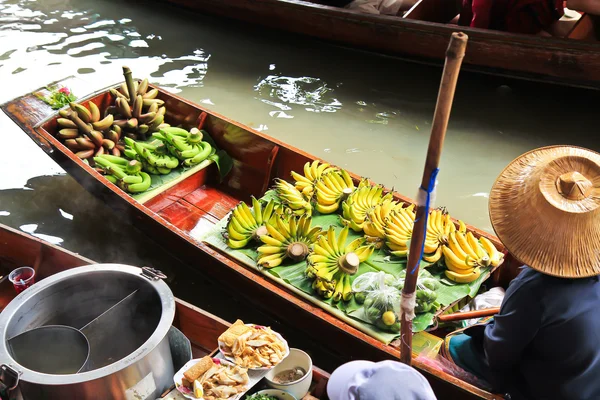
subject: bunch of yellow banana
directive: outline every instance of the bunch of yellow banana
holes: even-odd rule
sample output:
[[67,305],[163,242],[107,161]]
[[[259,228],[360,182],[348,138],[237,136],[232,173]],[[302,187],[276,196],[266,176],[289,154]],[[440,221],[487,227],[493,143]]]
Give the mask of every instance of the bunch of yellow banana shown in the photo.
[[459,231],[453,231],[448,236],[448,245],[443,245],[442,249],[447,270],[444,272],[447,278],[459,283],[468,283],[477,279],[481,273],[480,267],[486,267],[490,265],[498,266],[502,260],[503,256],[488,239],[483,237],[478,241],[471,232],[464,233]]
[[293,216],[286,220],[275,214],[272,222],[267,222],[265,224],[268,234],[259,237],[264,244],[258,248],[258,265],[267,268],[272,268],[278,266],[287,258],[294,262],[298,262],[305,259],[313,245],[322,231],[320,226],[311,227],[312,218],[307,215],[297,216]]
[[377,249],[381,248],[384,244],[386,235],[384,228],[387,218],[392,211],[401,209],[405,203],[399,203],[391,199],[386,199],[381,203],[367,213],[363,229],[367,241],[374,244]]
[[345,226],[348,226],[357,232],[361,232],[368,212],[375,208],[379,204],[388,199],[393,199],[393,195],[391,192],[383,196],[383,186],[377,185],[368,185],[360,186],[359,184],[359,188],[352,193],[342,204],[343,214],[341,221]]
[[[439,261],[443,254],[442,246],[448,244],[448,235],[452,232],[456,231],[456,228],[445,208],[439,208],[431,211],[428,218],[426,237],[424,245],[424,253],[423,260],[432,263]],[[460,229],[466,229],[465,225],[460,220]]]
[[406,258],[408,254],[413,228],[414,222],[416,215],[414,211],[414,204],[411,204],[409,207],[392,210],[385,221],[384,229],[386,242],[387,247],[391,250],[391,254],[401,258]]
[[[332,170],[334,171],[325,172],[317,182],[315,186],[316,200],[315,209],[322,214],[330,214],[337,211],[342,201],[344,201],[355,189],[353,181],[348,172],[344,170]],[[360,185],[364,185],[362,180]]]
[[307,198],[311,198],[313,194],[316,183],[321,177],[325,173],[333,171],[339,171],[338,168],[330,166],[328,163],[321,163],[316,159],[312,163],[308,162],[304,165],[304,176],[294,171],[290,172],[295,182],[295,187]]
[[349,229],[344,227],[336,238],[334,226],[330,226],[326,234],[319,236],[313,250],[308,256],[306,273],[309,278],[314,278],[312,287],[324,298],[332,298],[336,302],[341,300],[348,301],[352,298],[351,276],[357,273],[359,265],[370,257],[374,250],[374,246],[364,244],[366,239],[358,238],[345,246]]
[[252,240],[258,241],[261,236],[268,234],[268,229],[264,226],[267,222],[271,221],[274,214],[275,202],[271,201],[263,208],[261,203],[256,198],[252,197],[253,206],[252,210],[242,201],[235,207],[231,213],[223,234],[229,247],[235,249],[243,248]]
[[284,205],[292,211],[294,215],[312,214],[312,206],[310,203],[298,189],[293,185],[281,179],[276,179],[274,187],[277,195]]

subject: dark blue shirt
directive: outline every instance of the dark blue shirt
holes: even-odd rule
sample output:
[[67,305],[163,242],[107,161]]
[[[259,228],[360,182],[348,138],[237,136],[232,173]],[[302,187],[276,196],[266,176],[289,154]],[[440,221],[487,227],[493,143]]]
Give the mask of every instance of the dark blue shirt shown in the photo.
[[571,399],[575,400],[600,399],[600,284],[598,277],[579,279],[556,278],[543,274],[525,266],[523,271],[509,285],[499,313],[485,330],[484,341],[485,352],[495,386],[505,389],[516,386],[527,398],[540,399]]

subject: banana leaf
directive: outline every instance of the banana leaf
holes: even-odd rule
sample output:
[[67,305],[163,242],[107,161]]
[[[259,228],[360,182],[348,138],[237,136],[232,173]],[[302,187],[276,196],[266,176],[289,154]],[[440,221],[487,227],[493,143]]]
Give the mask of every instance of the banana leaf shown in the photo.
[[[221,234],[227,223],[228,215],[211,229],[196,238],[217,248],[246,265],[259,271],[289,288],[296,289],[296,293],[375,338],[385,343],[389,343],[399,336],[399,333],[384,332],[370,323],[363,311],[363,307],[353,299],[347,302],[340,301],[336,303],[329,299],[322,299],[312,288],[312,280],[305,276],[306,261],[293,264],[287,264],[269,269],[259,268],[256,263],[258,254],[255,247],[237,250],[231,249],[227,246]],[[469,284],[458,284],[445,279],[443,269],[422,261],[421,268],[427,268],[432,275],[441,282],[436,302],[445,307],[467,296],[473,297],[488,274],[482,273],[479,279]],[[368,260],[360,265],[357,273],[351,278],[352,282],[359,276],[367,272],[383,271],[395,276],[406,269],[406,259],[399,259],[388,254],[382,249],[374,252]],[[323,215],[314,213],[312,226],[319,225],[325,230],[334,225],[337,235],[343,228],[337,214]],[[417,315],[413,322],[413,333],[423,331],[433,323],[434,313],[424,313]],[[347,240],[347,244],[362,235],[350,230]],[[274,192],[268,191],[263,200],[272,198]]]

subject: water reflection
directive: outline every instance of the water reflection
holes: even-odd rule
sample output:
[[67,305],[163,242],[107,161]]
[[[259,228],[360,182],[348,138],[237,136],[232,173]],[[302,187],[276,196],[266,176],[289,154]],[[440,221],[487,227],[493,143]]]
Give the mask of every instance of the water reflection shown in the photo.
[[[334,97],[334,89],[318,78],[308,77],[290,77],[273,75],[269,75],[258,83],[255,87],[255,91],[258,92],[259,98],[263,103],[271,105],[278,108],[283,111],[288,111],[293,109],[289,104],[302,105],[306,111],[319,113],[322,112],[335,112],[341,109],[342,103]],[[269,115],[281,118],[281,114],[271,114]],[[287,113],[282,115],[289,117]]]

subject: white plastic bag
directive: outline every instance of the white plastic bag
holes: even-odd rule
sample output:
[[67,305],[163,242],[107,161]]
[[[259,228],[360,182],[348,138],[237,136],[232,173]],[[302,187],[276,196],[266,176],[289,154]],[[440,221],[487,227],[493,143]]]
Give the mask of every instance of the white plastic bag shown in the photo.
[[[500,307],[502,303],[505,293],[504,289],[500,287],[495,287],[477,296],[470,302],[464,307],[460,310],[461,312],[478,310],[491,308],[496,307]],[[462,326],[467,327],[473,325],[478,322],[477,318],[473,319],[467,320],[462,321]]]

